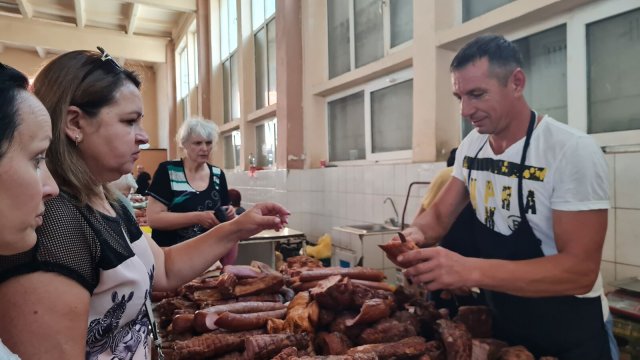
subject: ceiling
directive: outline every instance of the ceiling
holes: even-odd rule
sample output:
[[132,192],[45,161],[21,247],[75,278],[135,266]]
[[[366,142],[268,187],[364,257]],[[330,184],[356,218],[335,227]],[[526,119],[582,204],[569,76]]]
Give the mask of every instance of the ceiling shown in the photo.
[[43,58],[50,54],[56,54],[71,50],[84,49],[94,49],[99,45],[121,60],[127,59],[152,63],[161,63],[166,61],[166,43],[195,19],[196,0],[0,0],[0,52],[7,48],[15,48],[36,52]]

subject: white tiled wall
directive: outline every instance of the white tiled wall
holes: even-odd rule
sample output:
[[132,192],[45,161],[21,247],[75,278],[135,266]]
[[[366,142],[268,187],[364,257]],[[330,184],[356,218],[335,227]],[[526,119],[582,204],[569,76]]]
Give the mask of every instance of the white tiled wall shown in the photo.
[[[286,206],[292,214],[290,218],[290,227],[304,232],[312,242],[325,233],[330,233],[333,227],[351,224],[366,223],[381,223],[386,219],[395,215],[389,203],[384,204],[385,197],[392,197],[400,217],[409,185],[413,181],[430,181],[438,171],[444,167],[444,163],[431,163],[427,164],[407,164],[364,166],[346,166],[305,170],[284,170],[260,171],[252,178],[245,172],[226,172],[229,187],[238,189],[242,194],[243,206],[247,207],[259,201],[276,201]],[[408,202],[405,222],[411,222],[418,208],[421,199],[427,187],[423,185],[415,185]]]
[[640,152],[635,152],[625,153],[607,154],[606,157],[609,164],[610,174],[610,191],[612,208],[609,213],[609,219],[607,235],[603,251],[603,260],[601,269],[605,283],[618,279],[640,276],[640,192],[638,186],[638,179],[640,179]]
[[[320,169],[259,171],[255,177],[249,177],[246,172],[227,173],[228,185],[241,191],[245,208],[258,201],[276,201],[286,206],[291,212],[290,227],[305,232],[310,241],[314,241],[324,233],[330,233],[334,239],[334,245],[345,248],[359,249],[357,235],[352,239],[337,235],[331,228],[338,226],[362,223],[379,223],[394,215],[390,205],[382,203],[387,196],[393,199],[400,216],[409,184],[413,181],[429,181],[445,163],[422,163],[418,164],[406,164],[363,166],[344,166]],[[611,209],[609,213],[609,225],[603,250],[602,272],[605,282],[632,276],[640,276],[640,190],[637,183],[640,178],[640,152],[607,154],[606,158],[609,165],[610,178]],[[411,222],[427,187],[418,185],[413,188],[408,202],[405,222]],[[378,255],[369,260],[377,262]]]

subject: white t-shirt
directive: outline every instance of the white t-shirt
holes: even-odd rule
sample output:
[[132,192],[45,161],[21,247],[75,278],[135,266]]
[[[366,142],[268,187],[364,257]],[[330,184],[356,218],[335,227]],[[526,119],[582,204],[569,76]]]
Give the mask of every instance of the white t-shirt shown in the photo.
[[[525,213],[534,233],[541,241],[542,252],[547,256],[557,254],[557,248],[554,240],[552,210],[575,211],[601,209],[609,209],[608,165],[601,150],[590,136],[545,116],[534,129],[525,162],[526,166],[523,178],[523,194]],[[512,145],[499,155],[495,154],[487,140],[488,135],[480,134],[474,129],[462,142],[457,152],[453,176],[463,181],[470,190],[470,198],[479,220],[495,231],[508,236],[517,228],[520,218],[518,198],[518,183],[517,170],[520,163],[525,139],[524,137]],[[473,159],[482,146],[482,150],[478,153],[479,168],[472,171],[470,185],[468,181],[467,160]],[[583,296],[599,296],[603,294],[601,276],[599,276],[591,292]]]
[[0,339],[0,360],[20,360],[20,358],[9,350],[2,342]]

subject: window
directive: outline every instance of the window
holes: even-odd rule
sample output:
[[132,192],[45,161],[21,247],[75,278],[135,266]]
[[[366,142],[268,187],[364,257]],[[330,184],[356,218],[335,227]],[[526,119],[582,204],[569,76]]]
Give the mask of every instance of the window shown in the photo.
[[393,48],[412,39],[413,35],[413,1],[405,0],[392,0],[388,2],[384,0],[327,0],[327,8],[329,61],[329,77],[332,78],[365,65],[382,58]]
[[238,65],[236,52],[238,44],[238,24],[236,4],[236,0],[220,0],[220,25],[221,47],[221,61],[223,65],[223,81],[224,123],[227,123],[240,117],[240,112],[238,74]]
[[465,22],[507,4],[515,0],[484,0],[480,1],[476,0],[462,0],[462,18],[463,22]]
[[411,149],[412,137],[412,130],[413,108],[412,103],[413,85],[413,81],[410,79],[371,92],[370,98],[371,104],[371,153],[380,153],[405,150]]
[[350,43],[349,39],[350,30],[349,1],[339,0],[328,0],[327,6],[328,20],[329,63],[329,78],[333,78],[339,75],[347,72],[351,70],[350,57]]
[[355,62],[357,68],[379,59],[383,57],[383,18],[380,9],[381,5],[380,0],[354,0],[354,27]]
[[189,68],[188,53],[187,48],[185,45],[179,53],[179,76],[180,82],[178,96],[181,100],[188,96],[190,90],[189,81],[190,76],[189,75]]
[[329,150],[329,161],[380,160],[407,159],[411,157],[412,139],[413,107],[413,73],[410,68],[384,77],[347,92],[328,98],[327,107]]
[[223,90],[224,112],[224,123],[227,123],[240,117],[240,96],[238,76],[238,65],[237,60],[238,56],[235,53],[223,63],[223,84],[224,92]]
[[224,135],[223,139],[224,143],[224,163],[225,169],[234,169],[240,167],[240,158],[241,138],[239,130],[233,130],[229,135]]
[[277,140],[277,118],[271,118],[257,125],[255,133],[256,135],[256,166],[264,168],[269,168],[275,166],[275,155]]
[[194,81],[193,83],[195,87],[199,84],[198,69],[198,43],[197,32],[193,31],[195,32],[191,33],[192,45],[194,64],[193,65]]
[[524,94],[530,106],[541,114],[547,114],[557,120],[566,124],[568,120],[567,111],[567,49],[566,26],[562,25],[536,34],[514,42],[521,51],[524,63],[524,71],[527,79]]
[[198,84],[197,40],[195,20],[189,27],[188,31],[179,43],[176,53],[177,63],[177,95],[181,108],[182,119],[188,118],[191,113],[191,109],[197,104],[198,98],[190,96]]
[[638,60],[640,56],[640,10],[635,10],[586,25],[587,40],[588,124],[588,133],[599,133],[640,129],[640,85],[640,64]]
[[276,83],[276,47],[275,43],[276,39],[275,28],[275,0],[252,0],[252,21],[254,34],[256,90],[256,109],[260,109],[266,106],[274,104],[277,100]]
[[221,47],[221,57],[225,58],[236,50],[238,43],[238,24],[236,4],[236,0],[220,0],[220,25]]
[[[532,108],[544,113],[581,131],[591,134],[600,146],[610,147],[632,145],[638,145],[640,137],[640,84],[640,27],[640,7],[637,2],[621,1],[597,1],[577,7],[566,14],[560,13],[555,16],[540,18],[529,26],[513,29],[512,33],[504,33],[507,38],[514,39],[522,52],[527,80],[525,96]],[[462,125],[462,136],[466,135],[472,128],[465,120]],[[481,6],[483,2],[469,1],[470,4]]]
[[359,160],[364,159],[366,154],[365,147],[364,110],[364,90],[359,92],[328,102],[329,157],[329,161]]
[[390,38],[392,48],[408,41],[413,38],[413,1],[409,0],[390,0],[390,22],[391,32],[390,31],[391,40]]
[[190,26],[187,32],[180,42],[177,48],[178,70],[177,78],[178,76],[178,98],[183,99],[188,96],[192,89],[196,88],[198,84],[198,74],[197,43],[196,24],[195,20]]

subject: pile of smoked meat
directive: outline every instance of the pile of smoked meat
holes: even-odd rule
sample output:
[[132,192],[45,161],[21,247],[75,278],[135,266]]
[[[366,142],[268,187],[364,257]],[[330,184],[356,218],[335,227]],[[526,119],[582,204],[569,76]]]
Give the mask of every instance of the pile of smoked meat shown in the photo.
[[323,267],[319,261],[305,256],[290,257],[278,272],[259,261],[249,265],[228,265],[217,271],[208,272],[181,287],[176,293],[153,293],[154,309],[163,340],[162,349],[166,360],[197,359],[287,360],[304,359],[350,360],[397,359],[438,360],[535,359],[526,349],[520,346],[509,347],[506,343],[491,338],[491,314],[486,307],[478,306],[460,307],[457,316],[451,320],[447,310],[436,308],[422,296],[403,287],[395,288],[384,282],[384,274],[377,270],[362,267],[348,268]]

